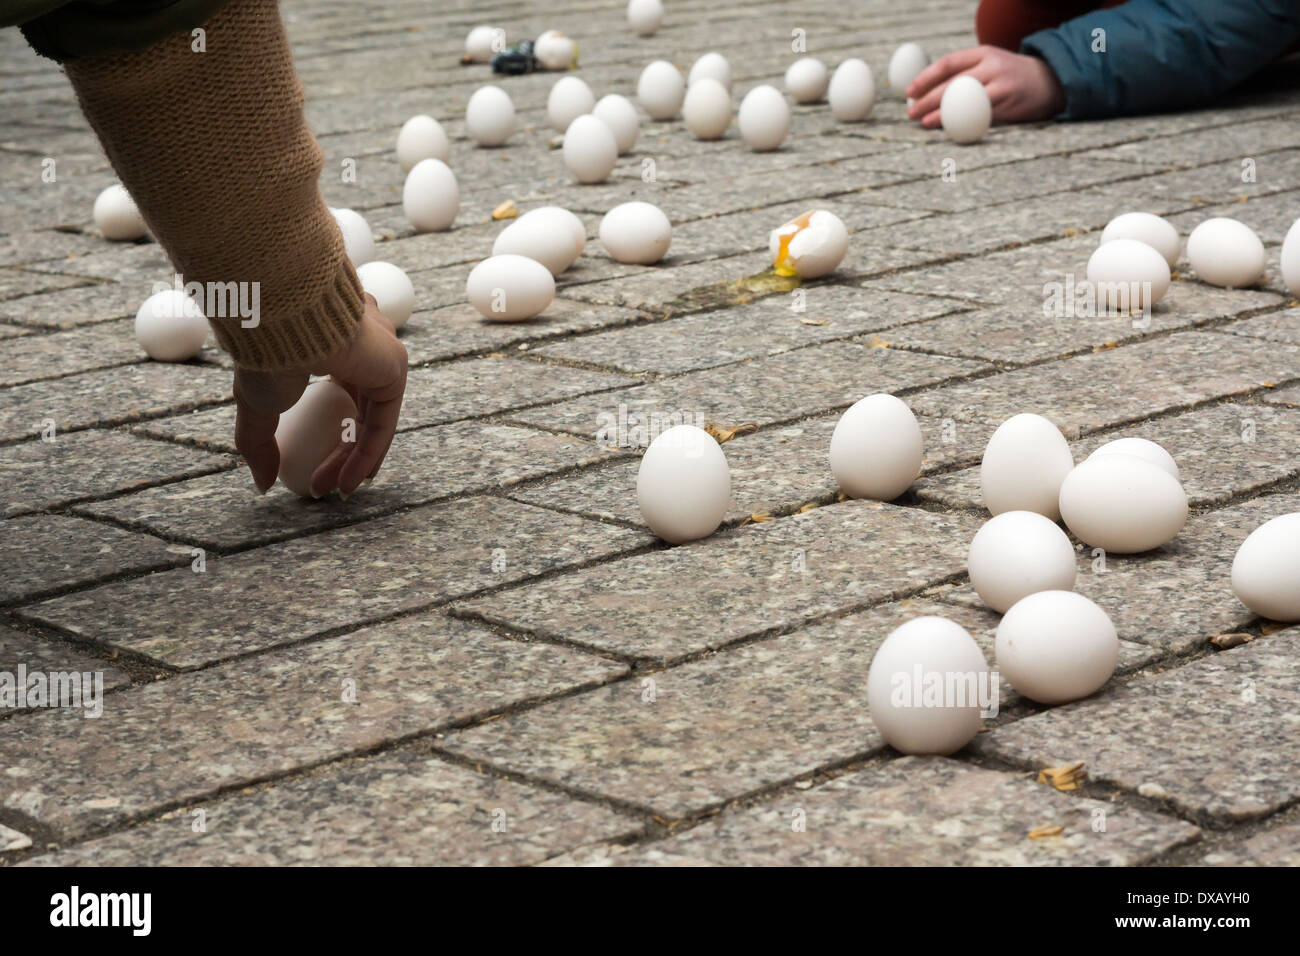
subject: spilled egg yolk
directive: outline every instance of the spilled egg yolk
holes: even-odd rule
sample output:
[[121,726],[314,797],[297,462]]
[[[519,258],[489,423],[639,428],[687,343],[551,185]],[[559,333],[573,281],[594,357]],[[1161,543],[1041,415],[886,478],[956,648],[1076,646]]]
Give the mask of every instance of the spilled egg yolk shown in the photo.
[[797,272],[793,259],[789,253],[789,247],[792,241],[802,230],[808,226],[815,211],[808,211],[790,222],[797,227],[780,236],[777,253],[773,261],[774,272],[781,276],[796,276]]

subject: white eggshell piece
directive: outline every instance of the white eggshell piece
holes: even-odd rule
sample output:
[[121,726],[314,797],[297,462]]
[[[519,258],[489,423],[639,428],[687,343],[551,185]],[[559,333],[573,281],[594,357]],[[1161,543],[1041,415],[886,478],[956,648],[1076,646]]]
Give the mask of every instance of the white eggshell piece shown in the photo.
[[330,211],[340,229],[344,242],[345,252],[353,266],[357,267],[374,259],[377,253],[377,248],[371,229],[363,216],[351,209],[330,207]]
[[899,46],[892,55],[888,67],[888,82],[891,89],[899,96],[905,96],[906,89],[921,71],[929,65],[930,59],[926,51],[918,44],[909,42]]
[[1087,266],[1087,279],[1094,286],[1098,308],[1112,313],[1129,312],[1149,308],[1159,302],[1167,292],[1171,281],[1169,265],[1161,253],[1146,243],[1135,239],[1119,238],[1102,244],[1090,256]]
[[647,65],[640,75],[637,87],[637,99],[652,119],[662,121],[672,119],[680,112],[686,92],[685,80],[675,65],[663,60],[656,60]]
[[134,201],[123,185],[115,184],[103,190],[97,197],[93,205],[92,215],[95,223],[104,238],[115,241],[133,241],[144,237],[147,233],[147,227]]
[[627,18],[629,25],[638,36],[651,36],[658,30],[662,23],[664,15],[664,8],[661,0],[629,0],[627,7]]
[[591,113],[595,106],[596,100],[589,86],[579,77],[570,75],[562,77],[555,82],[548,96],[547,107],[548,120],[554,128],[562,132],[566,131],[573,120],[579,116]]
[[687,128],[697,139],[708,140],[721,138],[730,125],[732,108],[730,93],[718,80],[706,77],[696,81],[688,87],[682,107],[682,117]]
[[791,116],[790,108],[781,92],[771,85],[761,85],[749,91],[743,99],[738,112],[738,123],[742,138],[752,150],[761,152],[777,149],[784,141],[790,128]]
[[279,480],[292,492],[303,497],[311,497],[310,479],[313,473],[346,437],[355,442],[357,410],[352,398],[344,388],[326,378],[309,383],[298,402],[280,416],[275,435],[280,454]]
[[554,277],[548,268],[535,260],[524,256],[510,254],[493,256],[479,263],[469,274],[466,288],[469,301],[486,319],[494,321],[516,321],[531,318],[543,312],[553,301],[555,290]]
[[825,63],[813,57],[803,57],[793,63],[788,67],[784,77],[785,87],[795,101],[802,104],[819,102],[825,97],[830,79]]
[[1059,500],[1061,516],[1072,533],[1089,546],[1120,554],[1143,552],[1160,546],[1174,538],[1185,523],[1188,511],[1187,497],[1179,481],[1158,465],[1132,455],[1113,453],[1089,458],[1072,470],[1061,485]]
[[1133,239],[1145,243],[1155,249],[1166,261],[1171,270],[1175,267],[1181,251],[1181,238],[1175,226],[1162,217],[1147,212],[1128,212],[1115,217],[1105,227],[1099,240],[1103,244],[1118,239]]
[[1200,223],[1188,237],[1186,251],[1189,263],[1201,280],[1213,285],[1229,288],[1242,288],[1257,284],[1263,277],[1266,264],[1266,254],[1262,241],[1250,227],[1237,220],[1224,217],[1215,217]]
[[715,51],[710,51],[697,58],[689,71],[687,79],[688,87],[697,80],[707,77],[717,80],[730,92],[732,88],[732,82],[731,69],[728,61],[723,55]]
[[669,219],[658,207],[645,202],[635,201],[618,205],[605,214],[600,224],[599,235],[603,246],[612,257],[621,262],[639,264],[652,264],[661,260],[668,250],[671,242],[671,225]]
[[907,490],[920,472],[924,450],[921,428],[907,404],[890,394],[878,393],[859,400],[840,417],[832,435],[829,452],[831,470],[841,490],[852,497],[891,501]]
[[1072,590],[1076,579],[1075,551],[1068,537],[1056,523],[1037,513],[1026,511],[1008,511],[993,517],[982,526],[973,538],[968,554],[968,570],[972,586],[986,605],[998,612],[1005,612],[1018,601],[1030,594],[1046,590]]
[[1054,705],[1087,697],[1104,685],[1114,672],[1118,661],[1119,645],[1116,630],[1108,615],[1091,600],[1073,591],[1047,590],[1029,595],[1008,609],[997,629],[995,639],[996,664],[999,674],[1024,696],[1040,703]]
[[640,121],[634,105],[625,97],[615,94],[609,94],[599,100],[592,111],[593,115],[605,122],[614,133],[619,155],[629,152],[639,136]]
[[1254,530],[1238,548],[1231,570],[1231,585],[1233,592],[1244,605],[1257,615],[1279,622],[1300,622],[1300,511],[1273,518]]
[[637,479],[637,499],[642,516],[653,533],[667,542],[676,544],[709,536],[719,526],[730,506],[730,484],[729,469],[723,452],[716,440],[704,430],[692,425],[679,425],[663,431],[651,442],[640,463]]
[[392,322],[395,328],[403,328],[414,310],[415,300],[414,286],[404,270],[394,264],[383,261],[371,261],[357,268],[357,274],[364,290],[375,298],[378,309]]
[[526,256],[539,262],[556,276],[568,269],[580,254],[580,249],[563,211],[557,209],[552,212],[539,215],[533,214],[520,217],[500,232],[494,243],[492,254],[496,256],[509,254]]
[[1157,443],[1140,437],[1125,437],[1107,442],[1092,452],[1089,458],[1110,454],[1129,454],[1144,459],[1168,472],[1176,480],[1181,481],[1181,476],[1176,462],[1170,453]]
[[961,75],[949,82],[940,99],[940,113],[942,128],[949,138],[959,144],[969,144],[980,140],[990,127],[992,119],[991,101],[983,85],[971,75]]
[[500,87],[490,85],[479,88],[470,98],[466,107],[466,132],[478,145],[487,147],[498,146],[506,142],[514,131],[516,123],[515,109],[508,93]]
[[189,360],[199,354],[206,341],[210,327],[199,305],[181,290],[167,289],[151,295],[140,307],[135,318],[134,329],[137,342],[149,357],[157,361],[178,362]]
[[418,232],[444,231],[451,228],[459,209],[459,188],[455,175],[447,164],[437,159],[425,159],[416,164],[407,175],[404,183],[402,197],[404,214]]
[[994,515],[1015,510],[1034,511],[1054,521],[1060,519],[1059,496],[1061,484],[1074,466],[1068,443],[1057,427],[1047,419],[1034,414],[1019,414],[1002,423],[986,445],[981,464],[980,482],[984,505]]
[[[837,216],[827,210],[815,210],[783,225],[769,234],[769,250],[773,258],[773,264],[787,273],[791,271],[804,279],[817,278],[834,270],[842,261],[847,251],[849,240],[847,228]],[[782,254],[782,241],[788,237],[788,241]]]
[[[886,743],[902,753],[948,755],[964,747],[981,730],[981,688],[987,689],[990,678],[984,656],[970,634],[959,625],[941,617],[918,617],[900,626],[888,635],[872,659],[867,682],[867,701],[871,717]],[[936,685],[943,690],[926,695],[926,689]]]
[[424,159],[437,159],[447,163],[450,156],[450,141],[440,123],[431,116],[421,114],[409,118],[399,132],[396,144],[396,154],[403,173],[408,173],[419,162]]
[[596,116],[588,114],[577,117],[564,133],[563,156],[566,166],[579,182],[591,184],[604,181],[614,169],[618,158],[617,140],[611,128]]
[[832,115],[841,122],[855,122],[863,120],[871,113],[875,100],[875,88],[873,75],[869,66],[861,59],[851,58],[842,62],[836,69],[830,81],[828,95]]

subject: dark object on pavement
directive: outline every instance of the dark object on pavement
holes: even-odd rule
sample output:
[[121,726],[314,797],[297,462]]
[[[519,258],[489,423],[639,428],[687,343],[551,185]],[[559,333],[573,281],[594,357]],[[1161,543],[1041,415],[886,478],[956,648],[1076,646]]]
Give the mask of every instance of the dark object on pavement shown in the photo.
[[510,75],[518,75],[533,72],[540,68],[538,62],[533,54],[533,41],[521,41],[517,46],[498,54],[492,59],[491,64],[494,73],[500,73]]

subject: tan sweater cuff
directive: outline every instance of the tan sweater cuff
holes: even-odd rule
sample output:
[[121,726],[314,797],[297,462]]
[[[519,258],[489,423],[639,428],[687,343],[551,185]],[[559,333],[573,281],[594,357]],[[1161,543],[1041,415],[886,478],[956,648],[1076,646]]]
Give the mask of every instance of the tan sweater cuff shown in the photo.
[[309,366],[343,346],[355,334],[365,307],[358,279],[345,254],[342,237],[318,190],[323,155],[302,118],[303,92],[292,64],[288,41],[274,0],[233,0],[206,23],[202,50],[188,33],[170,37],[142,51],[74,59],[65,65],[84,111],[122,181],[185,284],[200,283],[207,304],[228,302],[234,289],[241,304],[257,303],[255,317],[233,310],[208,315],[219,342],[240,366],[265,370]]

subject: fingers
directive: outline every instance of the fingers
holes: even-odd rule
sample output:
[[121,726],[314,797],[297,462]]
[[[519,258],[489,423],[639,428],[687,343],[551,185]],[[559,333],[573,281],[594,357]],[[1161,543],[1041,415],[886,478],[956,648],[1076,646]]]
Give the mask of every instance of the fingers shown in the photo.
[[351,495],[363,481],[373,477],[377,472],[390,447],[399,421],[405,378],[403,373],[401,381],[383,390],[382,397],[371,394],[366,416],[360,427],[359,439],[356,447],[348,458],[338,476],[338,488],[343,495]]
[[269,415],[258,412],[241,402],[237,406],[235,433],[236,448],[247,462],[259,494],[264,494],[276,481],[279,468],[279,453],[275,438],[275,433],[279,418],[279,414]]
[[983,58],[984,52],[982,48],[974,47],[948,54],[928,66],[914,79],[905,92],[906,97],[919,101],[928,95],[935,86],[972,67]]

